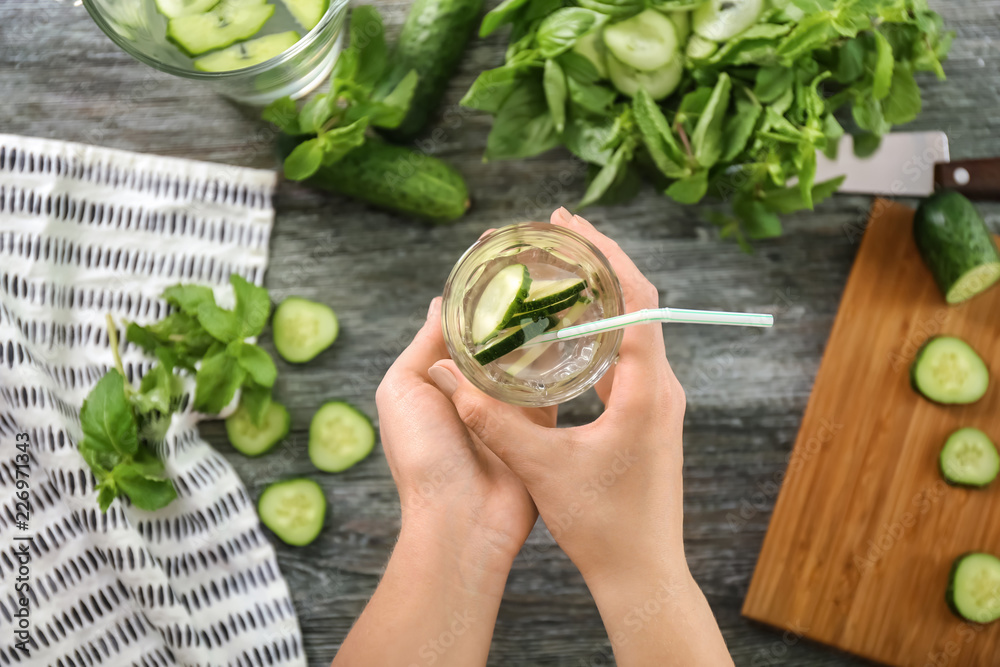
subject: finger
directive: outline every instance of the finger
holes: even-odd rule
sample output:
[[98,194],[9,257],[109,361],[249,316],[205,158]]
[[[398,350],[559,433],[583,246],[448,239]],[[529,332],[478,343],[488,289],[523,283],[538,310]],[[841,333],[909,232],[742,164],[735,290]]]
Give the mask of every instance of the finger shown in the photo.
[[599,398],[604,405],[607,406],[610,396],[614,378],[616,364],[613,364],[595,385],[595,390]]
[[449,358],[448,350],[444,340],[441,325],[441,297],[435,297],[430,304],[425,322],[408,347],[404,350],[393,364],[391,370],[418,374],[425,379],[429,379],[427,369],[439,360]]
[[481,240],[488,235],[491,234],[496,231],[496,228],[490,228],[486,230],[480,235],[480,236],[478,240]]
[[541,479],[550,467],[550,461],[561,459],[566,448],[568,437],[564,431],[539,425],[533,421],[519,408],[488,396],[472,385],[463,375],[452,360],[444,360],[435,364],[429,371],[430,377],[443,393],[450,398],[463,422],[478,439],[526,483]]
[[556,427],[558,406],[549,406],[541,408],[521,408],[522,413],[529,419],[540,426],[549,427]]

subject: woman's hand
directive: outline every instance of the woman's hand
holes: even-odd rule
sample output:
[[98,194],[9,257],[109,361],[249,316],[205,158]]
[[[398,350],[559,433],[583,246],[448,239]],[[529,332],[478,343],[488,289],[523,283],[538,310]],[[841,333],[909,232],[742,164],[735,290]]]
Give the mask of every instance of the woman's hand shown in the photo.
[[[467,381],[451,360],[438,361],[430,375],[450,398],[466,426],[523,481],[552,535],[582,572],[602,612],[620,665],[725,665],[730,660],[711,612],[688,571],[683,551],[682,432],[685,396],[666,359],[661,327],[645,325],[625,328],[618,363],[595,387],[606,409],[596,421],[584,426],[560,430],[527,418],[519,409],[486,396]],[[552,215],[552,222],[583,234],[608,257],[622,285],[627,312],[658,306],[658,293],[617,245],[581,218],[561,209]],[[650,618],[649,608],[661,610]],[[633,618],[635,610],[643,617]]]

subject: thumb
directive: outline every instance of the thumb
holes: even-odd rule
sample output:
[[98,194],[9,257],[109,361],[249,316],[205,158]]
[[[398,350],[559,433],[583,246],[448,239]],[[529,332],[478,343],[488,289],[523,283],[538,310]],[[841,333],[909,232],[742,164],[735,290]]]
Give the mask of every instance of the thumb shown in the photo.
[[530,420],[519,408],[488,396],[469,382],[452,360],[440,360],[428,369],[428,375],[443,393],[450,398],[463,422],[487,447],[517,475],[526,481],[541,474],[546,468],[546,454],[557,450],[565,436],[559,429],[543,427]]

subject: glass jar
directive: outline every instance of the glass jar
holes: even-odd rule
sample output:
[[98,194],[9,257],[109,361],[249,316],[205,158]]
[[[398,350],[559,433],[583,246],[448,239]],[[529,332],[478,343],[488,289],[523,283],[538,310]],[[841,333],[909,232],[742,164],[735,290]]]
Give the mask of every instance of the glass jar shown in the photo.
[[624,314],[624,299],[619,281],[606,257],[583,236],[566,228],[544,223],[522,223],[501,228],[479,240],[465,252],[453,269],[444,288],[442,311],[443,334],[451,356],[465,377],[488,395],[514,405],[536,407],[558,404],[578,396],[594,385],[615,362],[622,339],[621,329],[570,340],[524,346],[484,365],[473,357],[483,346],[475,345],[471,333],[472,315],[483,289],[500,270],[517,262],[527,266],[533,282],[579,277],[587,282],[579,301],[557,315],[559,328]]

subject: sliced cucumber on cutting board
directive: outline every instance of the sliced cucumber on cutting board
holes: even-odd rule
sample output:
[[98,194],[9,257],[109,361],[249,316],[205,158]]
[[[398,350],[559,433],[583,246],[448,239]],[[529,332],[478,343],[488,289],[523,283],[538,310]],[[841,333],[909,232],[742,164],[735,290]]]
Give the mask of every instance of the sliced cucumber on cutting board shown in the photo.
[[985,394],[989,384],[989,371],[982,359],[971,346],[959,338],[944,336],[932,337],[919,351],[911,367],[911,385],[924,397],[935,402],[945,404],[967,404],[976,402]]
[[308,31],[317,25],[329,7],[329,0],[281,0],[286,7],[300,25]]
[[175,18],[188,15],[207,12],[218,4],[221,0],[156,0],[155,3],[158,11],[168,18]]
[[942,475],[949,484],[977,487],[987,486],[995,479],[1000,471],[1000,455],[991,439],[982,431],[976,428],[966,427],[956,431],[949,436],[940,454],[939,463]]
[[946,601],[953,612],[958,616],[971,622],[986,624],[1000,619],[1000,559],[990,554],[982,553],[967,553],[956,559],[951,570],[946,596]]
[[210,11],[200,14],[179,17],[169,21],[167,29],[167,38],[176,44],[190,55],[194,56],[224,48],[238,41],[246,40],[258,32],[272,15],[275,9],[274,5],[224,2]]
[[249,67],[266,61],[281,54],[299,41],[300,35],[295,30],[281,33],[270,35],[238,43],[224,49],[199,58],[194,61],[194,68],[200,71],[213,72],[230,71]]
[[322,528],[327,504],[322,488],[313,480],[302,478],[279,482],[269,485],[262,494],[258,502],[258,512],[262,523],[286,543],[293,546],[304,546],[315,540]]

